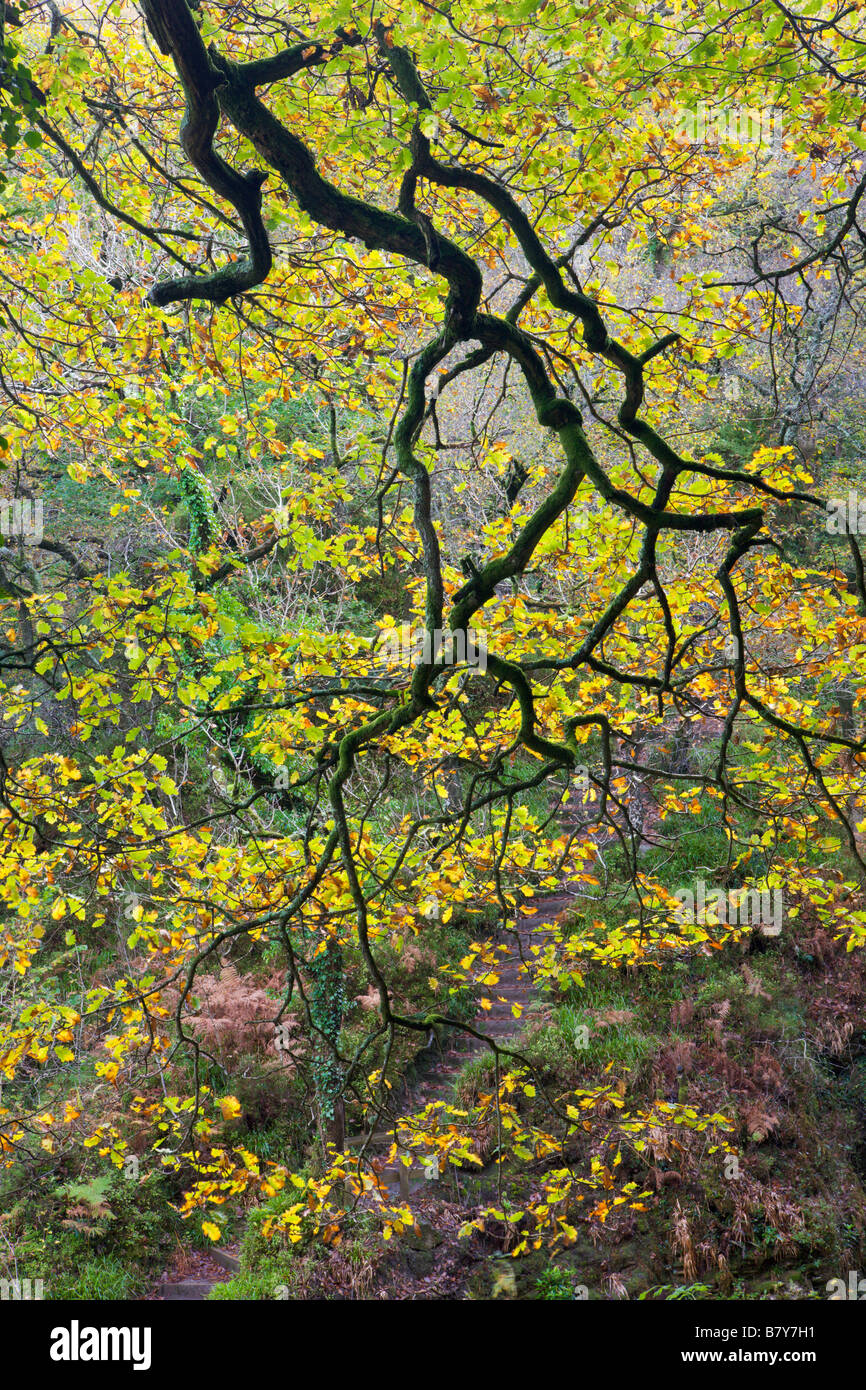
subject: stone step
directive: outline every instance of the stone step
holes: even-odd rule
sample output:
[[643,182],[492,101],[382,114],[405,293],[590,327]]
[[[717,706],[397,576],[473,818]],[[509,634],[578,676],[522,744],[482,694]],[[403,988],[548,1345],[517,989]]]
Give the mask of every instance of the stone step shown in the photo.
[[210,1280],[185,1279],[174,1283],[168,1283],[162,1286],[164,1301],[205,1301],[214,1285]]
[[228,1271],[235,1273],[240,1270],[240,1260],[235,1256],[226,1251],[219,1248],[213,1248],[208,1252],[211,1258]]

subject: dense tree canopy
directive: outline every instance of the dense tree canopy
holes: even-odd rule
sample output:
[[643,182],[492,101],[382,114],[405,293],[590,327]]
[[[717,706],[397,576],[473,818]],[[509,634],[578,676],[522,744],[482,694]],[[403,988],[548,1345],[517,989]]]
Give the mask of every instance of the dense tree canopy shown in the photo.
[[[483,1036],[494,1068],[474,1107],[416,1113],[406,1154],[480,1165],[483,1149],[532,1172],[511,1250],[574,1241],[578,1223],[651,1202],[647,1180],[619,1169],[625,1145],[640,1153],[668,1127],[719,1160],[736,1150],[728,1115],[663,1097],[634,1101],[614,1060],[593,1086],[551,1086],[518,1037],[478,1027],[471,1000],[495,975],[502,942],[548,893],[568,891],[574,908],[538,938],[525,967],[552,996],[580,990],[587,968],[635,974],[728,949],[749,931],[722,912],[686,919],[666,860],[666,825],[717,823],[725,845],[716,883],[783,897],[783,932],[802,915],[851,952],[865,944],[866,588],[859,536],[864,258],[863,5],[506,0],[229,4],[168,0],[82,5],[64,0],[24,7],[3,50],[9,152],[0,251],[0,404],[7,522],[0,551],[0,966],[0,1141],[11,1172],[66,1171],[84,1145],[117,1165],[155,1149],[214,1239],[231,1204],[288,1191],[265,1232],[339,1243],[354,1205],[372,1209],[387,1238],[415,1220],[349,1137],[393,1124],[406,1058],[445,1028]],[[257,1051],[269,1088],[287,1087],[319,1137],[319,1167],[266,1159],[237,1135],[243,1055]],[[472,1222],[504,1220],[501,1202]]]

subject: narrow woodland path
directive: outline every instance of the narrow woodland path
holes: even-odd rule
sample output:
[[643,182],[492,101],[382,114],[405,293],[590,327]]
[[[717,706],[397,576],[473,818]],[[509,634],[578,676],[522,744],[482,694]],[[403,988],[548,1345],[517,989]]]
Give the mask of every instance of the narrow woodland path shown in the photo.
[[[534,901],[535,915],[521,917],[514,928],[500,932],[494,940],[502,949],[494,971],[496,982],[482,986],[473,1026],[503,1043],[511,1043],[524,1027],[524,1017],[515,1018],[512,1005],[520,1004],[522,1016],[534,995],[531,971],[521,969],[523,963],[532,960],[544,938],[544,930],[574,901],[567,892],[561,892]],[[434,1101],[452,1101],[456,1079],[468,1059],[486,1048],[484,1041],[454,1029],[442,1049],[431,1048],[430,1061],[420,1060],[417,1077],[404,1088],[399,1108],[405,1115],[421,1109]],[[214,1249],[206,1255],[187,1256],[187,1267],[165,1271],[146,1297],[157,1300],[203,1301],[215,1283],[227,1281],[239,1267],[237,1255],[231,1250]],[[366,1151],[381,1180],[395,1198],[405,1199],[421,1192],[429,1196],[440,1183],[425,1176],[417,1162],[410,1171],[397,1159],[389,1163],[385,1157],[394,1142],[394,1128],[374,1134]],[[366,1134],[347,1139],[347,1146],[358,1147],[370,1137]]]
[[[566,891],[560,891],[532,901],[533,914],[520,917],[513,929],[501,930],[492,940],[501,949],[495,970],[496,982],[482,987],[473,1026],[502,1043],[514,1041],[524,1027],[526,1009],[534,996],[533,973],[520,967],[533,958],[545,941],[545,932],[576,899]],[[428,1059],[422,1056],[416,1064],[414,1078],[404,1086],[398,1105],[400,1114],[409,1115],[436,1101],[453,1101],[455,1082],[469,1058],[487,1048],[482,1040],[453,1029],[441,1049],[432,1041]],[[366,1146],[367,1156],[393,1200],[432,1198],[448,1184],[416,1161],[409,1169],[397,1157],[389,1162],[387,1156],[396,1140],[393,1126],[370,1137],[368,1133],[348,1138],[347,1147]],[[236,1252],[216,1248],[207,1254],[186,1256],[187,1267],[165,1272],[147,1297],[159,1299],[194,1301],[205,1299],[215,1283],[226,1281],[240,1267]],[[639,851],[642,855],[665,839],[657,805],[639,775],[633,782],[629,800],[633,827],[641,838]],[[720,735],[721,721],[713,716],[705,716],[691,726],[689,741],[693,749]],[[599,828],[597,838],[600,848],[616,840],[616,829],[610,824]],[[512,1013],[514,1004],[522,1005],[519,1019]],[[398,1120],[396,1135],[399,1150],[401,1143],[401,1128]]]
[[[574,901],[567,892],[561,892],[533,902],[534,915],[521,917],[514,928],[500,932],[494,940],[496,945],[504,948],[491,972],[496,978],[495,983],[486,984],[480,989],[476,1016],[470,1021],[472,1026],[504,1045],[513,1044],[525,1025],[525,1011],[534,995],[532,973],[521,967],[532,960],[544,941],[544,930]],[[416,1079],[408,1085],[399,1105],[405,1115],[420,1110],[432,1102],[453,1100],[455,1083],[468,1058],[485,1051],[487,1044],[480,1039],[453,1029],[446,1047],[436,1052],[428,1068],[420,1068]],[[407,1197],[429,1187],[431,1179],[423,1177],[417,1164],[408,1170],[398,1157],[390,1163],[375,1160],[381,1179],[395,1196]],[[395,1137],[393,1130],[376,1138],[378,1148],[389,1149]],[[514,1017],[514,1004],[521,1006],[521,1017]],[[361,1144],[366,1136],[358,1136],[349,1143]]]

